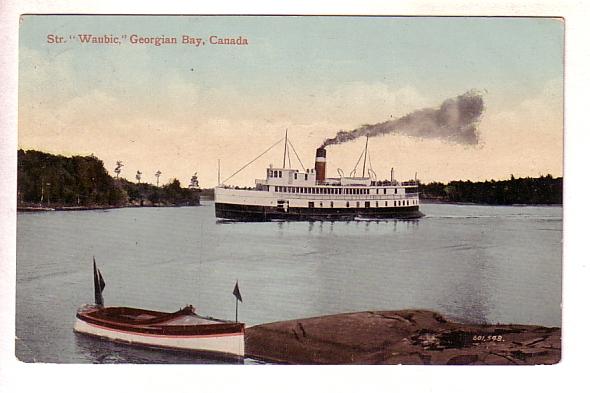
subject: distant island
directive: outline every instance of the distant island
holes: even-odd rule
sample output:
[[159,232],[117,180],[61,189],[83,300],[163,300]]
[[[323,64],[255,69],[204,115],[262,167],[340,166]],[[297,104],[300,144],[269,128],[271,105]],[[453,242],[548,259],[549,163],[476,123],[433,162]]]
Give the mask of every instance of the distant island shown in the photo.
[[68,157],[31,150],[26,151],[21,149],[18,152],[17,177],[17,207],[22,210],[51,209],[73,210],[78,209],[107,208],[139,206],[199,206],[201,190],[197,187],[183,188],[176,177],[169,183],[159,187],[139,181],[133,182],[123,178],[115,178],[109,175],[102,161],[93,155]]

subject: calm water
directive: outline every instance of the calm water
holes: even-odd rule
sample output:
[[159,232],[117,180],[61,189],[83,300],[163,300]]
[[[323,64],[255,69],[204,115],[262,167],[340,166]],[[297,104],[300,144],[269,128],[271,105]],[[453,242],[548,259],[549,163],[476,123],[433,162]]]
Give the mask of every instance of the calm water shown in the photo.
[[228,319],[234,318],[235,306],[232,288],[238,278],[244,303],[240,305],[240,319],[248,325],[274,321],[352,311],[421,308],[435,310],[458,320],[482,323],[515,323],[561,326],[562,207],[499,207],[463,205],[423,205],[422,210],[427,216],[417,222],[400,221],[217,223],[211,202],[202,207],[123,209],[104,211],[18,213],[17,237],[16,352],[20,360],[65,363],[117,362],[162,363],[205,363],[210,361],[189,355],[130,348],[74,335],[73,329],[75,311],[79,305],[93,302],[92,260],[94,255],[106,281],[105,304],[173,311],[188,303],[195,305],[200,313]]

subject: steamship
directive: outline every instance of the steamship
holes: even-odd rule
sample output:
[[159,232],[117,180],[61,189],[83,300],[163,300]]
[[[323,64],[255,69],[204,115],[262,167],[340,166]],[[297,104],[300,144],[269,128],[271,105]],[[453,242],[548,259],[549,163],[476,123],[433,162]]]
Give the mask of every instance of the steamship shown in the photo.
[[372,169],[365,171],[367,155],[368,137],[364,151],[357,162],[357,167],[364,153],[362,176],[356,176],[356,167],[347,178],[342,171],[338,168],[339,178],[326,178],[327,159],[325,146],[316,149],[315,168],[300,170],[287,167],[285,161],[289,147],[294,148],[285,134],[285,150],[282,167],[268,166],[265,179],[255,179],[255,187],[237,187],[220,184],[215,189],[215,212],[217,218],[240,221],[301,220],[313,221],[318,220],[389,219],[415,219],[423,216],[419,209],[420,205],[417,180],[398,183],[393,177],[393,168],[389,180],[377,181]]

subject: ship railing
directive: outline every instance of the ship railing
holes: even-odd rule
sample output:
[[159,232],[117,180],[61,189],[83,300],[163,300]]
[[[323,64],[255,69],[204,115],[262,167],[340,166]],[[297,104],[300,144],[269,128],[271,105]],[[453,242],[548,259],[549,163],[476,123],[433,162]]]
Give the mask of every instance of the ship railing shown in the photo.
[[[419,197],[419,193],[391,194],[327,194],[299,193],[279,192],[275,191],[272,193],[281,197],[281,198],[292,199],[307,199],[338,200],[399,200],[417,198]],[[225,185],[220,188],[233,190],[259,192],[262,191],[269,191],[267,190],[260,190],[251,187],[247,187],[225,186]]]
[[399,200],[417,198],[419,193],[397,194],[299,194],[280,192],[274,192],[277,194],[286,199],[313,199],[315,200],[319,199],[326,200]]

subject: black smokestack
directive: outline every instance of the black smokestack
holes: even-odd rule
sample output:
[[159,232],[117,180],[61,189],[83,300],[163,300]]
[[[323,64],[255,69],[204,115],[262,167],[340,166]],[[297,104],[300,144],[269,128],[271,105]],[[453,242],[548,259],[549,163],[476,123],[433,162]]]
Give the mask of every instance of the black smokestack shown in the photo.
[[325,140],[321,147],[347,142],[363,136],[371,137],[393,133],[417,137],[441,139],[461,144],[474,145],[478,143],[477,127],[484,109],[484,104],[482,94],[475,90],[471,90],[459,96],[445,100],[439,108],[428,108],[417,110],[398,119],[370,125],[365,125],[352,131],[339,131],[336,136]]

